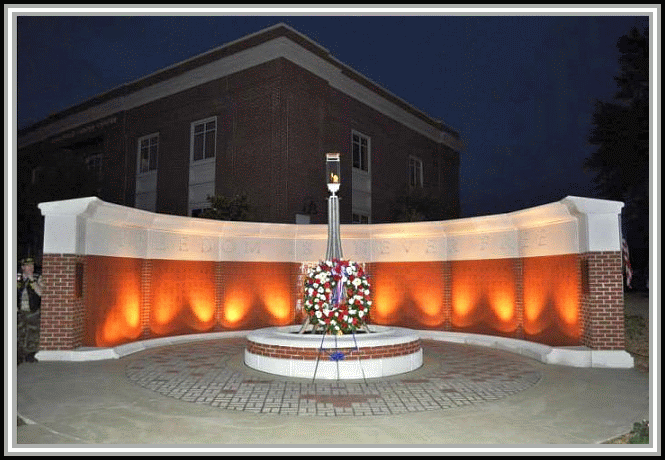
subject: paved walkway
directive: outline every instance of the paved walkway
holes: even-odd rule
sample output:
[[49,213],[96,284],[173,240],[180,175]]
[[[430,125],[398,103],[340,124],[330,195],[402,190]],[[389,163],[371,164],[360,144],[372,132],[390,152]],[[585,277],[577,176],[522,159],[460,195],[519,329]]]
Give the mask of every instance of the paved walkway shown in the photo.
[[259,413],[306,416],[354,416],[387,415],[432,410],[445,410],[499,399],[531,387],[541,379],[541,373],[523,361],[490,349],[482,349],[456,344],[427,341],[425,346],[430,352],[439,355],[439,359],[417,372],[404,374],[390,378],[355,381],[287,379],[262,373],[258,378],[247,368],[233,365],[234,358],[244,351],[244,339],[194,343],[145,352],[133,357],[125,369],[129,380],[143,387],[172,398],[221,408]]
[[17,411],[28,423],[17,428],[16,441],[19,447],[31,444],[149,445],[262,446],[380,446],[577,445],[593,446],[630,430],[634,422],[649,418],[649,376],[632,369],[577,368],[543,364],[525,357],[490,348],[424,340],[424,366],[414,372],[386,378],[350,381],[316,381],[275,376],[247,368],[243,363],[244,338],[231,338],[194,342],[151,349],[116,360],[89,362],[46,362],[21,364],[17,370]]

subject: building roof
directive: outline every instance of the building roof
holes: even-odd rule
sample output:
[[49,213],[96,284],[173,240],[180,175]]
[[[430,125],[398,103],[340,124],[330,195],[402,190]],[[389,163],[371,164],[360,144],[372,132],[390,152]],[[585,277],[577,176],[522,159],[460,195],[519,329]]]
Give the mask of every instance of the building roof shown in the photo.
[[[441,122],[432,118],[332,56],[327,49],[284,23],[280,23],[244,37],[112,89],[50,116],[18,132],[18,147],[23,147],[84,124],[159,98],[153,89],[160,87],[170,87],[171,91],[187,89],[182,85],[189,80],[189,86],[204,83],[206,78],[215,79],[279,57],[284,57],[327,79],[333,86],[435,140],[451,146],[456,150],[462,149],[459,134]],[[152,93],[152,98],[148,96],[146,92]]]

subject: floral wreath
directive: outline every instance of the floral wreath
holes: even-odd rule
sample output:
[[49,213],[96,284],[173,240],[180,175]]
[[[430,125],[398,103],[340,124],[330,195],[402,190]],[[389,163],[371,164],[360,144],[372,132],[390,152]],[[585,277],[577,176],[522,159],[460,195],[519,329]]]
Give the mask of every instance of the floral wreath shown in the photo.
[[334,334],[341,334],[352,333],[364,325],[369,317],[369,311],[372,303],[370,299],[370,286],[366,275],[361,266],[352,261],[334,259],[330,261],[322,261],[310,270],[304,282],[304,309],[308,316],[310,324],[323,326],[325,331]]

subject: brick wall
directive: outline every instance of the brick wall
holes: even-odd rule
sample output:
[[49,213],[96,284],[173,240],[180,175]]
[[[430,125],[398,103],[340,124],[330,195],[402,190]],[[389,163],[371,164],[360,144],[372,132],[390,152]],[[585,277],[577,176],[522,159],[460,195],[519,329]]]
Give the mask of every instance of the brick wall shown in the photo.
[[[69,349],[81,346],[112,346],[134,341],[183,334],[253,329],[295,323],[294,309],[299,291],[296,287],[299,265],[294,263],[189,261],[99,256],[88,256],[72,259],[84,262],[84,295],[77,297],[74,283],[60,275],[54,279],[54,274],[62,271],[61,266],[76,263],[68,260],[64,263],[51,257],[45,260],[44,272],[50,284],[42,318],[45,336],[53,343],[49,349]],[[63,323],[69,303],[76,305],[77,320]],[[70,329],[77,334],[76,340],[62,341],[70,335]]]
[[[81,346],[82,342],[84,322],[84,312],[83,303],[86,293],[85,283],[81,279],[77,280],[77,264],[83,264],[83,270],[78,270],[79,276],[84,275],[85,271],[85,257],[67,254],[44,254],[42,261],[42,274],[44,286],[41,308],[40,350],[71,350]],[[80,298],[77,294],[81,294]]]
[[216,182],[214,192],[226,195],[246,191],[253,206],[253,219],[265,222],[292,223],[308,202],[316,203],[318,213],[312,216],[312,223],[325,223],[327,191],[324,185],[324,154],[333,151],[342,153],[344,183],[340,191],[342,223],[351,222],[351,130],[355,129],[371,137],[373,190],[372,196],[373,222],[386,222],[389,218],[391,201],[397,189],[401,193],[407,186],[409,153],[423,159],[426,188],[452,206],[443,218],[459,217],[458,183],[460,155],[333,88],[323,79],[283,58],[274,60],[117,114],[117,122],[103,133],[105,138],[103,195],[113,202],[134,206],[137,140],[146,134],[159,133],[159,158],[156,211],[164,214],[187,215],[190,138],[190,125],[195,120],[217,116]]
[[[484,333],[514,337],[554,345],[583,345],[596,350],[620,350],[624,348],[623,290],[620,251],[610,251],[571,255],[489,262],[477,262],[377,263],[367,264],[375,304],[390,302],[389,307],[373,311],[374,323],[424,329]],[[45,350],[68,350],[83,346],[106,346],[170,334],[257,328],[271,325],[300,324],[303,316],[296,316],[295,306],[301,298],[300,288],[305,273],[298,264],[223,262],[214,262],[205,273],[212,276],[211,293],[213,314],[210,319],[196,319],[186,305],[177,305],[178,312],[162,332],[155,329],[155,309],[164,307],[162,300],[156,300],[154,275],[170,269],[166,266],[155,272],[154,261],[64,254],[46,254],[43,259],[43,276],[45,288],[42,304],[40,349]],[[493,324],[488,320],[497,315],[496,297],[485,287],[504,284],[507,278],[514,278],[512,316],[503,319],[511,330],[501,330],[500,323]],[[458,286],[460,280],[473,283],[475,296],[470,307],[474,311],[471,324],[464,323],[459,296],[469,295]],[[177,270],[195,273],[201,270],[198,262],[179,262],[187,266]],[[534,305],[534,291],[537,287],[541,293],[541,304]],[[543,307],[539,318],[534,318],[531,312]],[[570,298],[574,298],[575,311],[570,311]],[[565,284],[557,284],[557,279],[566,279]],[[188,283],[198,285],[194,276]],[[474,285],[474,272],[479,276]],[[566,315],[573,316],[568,324]],[[533,331],[537,325],[542,331]]]
[[[402,344],[371,347],[365,347],[360,349],[350,348],[335,348],[334,351],[344,353],[346,359],[378,359],[410,355],[417,352],[421,349],[421,344],[420,339],[412,342]],[[318,348],[290,347],[285,346],[261,344],[250,341],[248,342],[247,350],[251,353],[258,355],[269,357],[287,359],[314,360],[325,356],[325,352],[322,353]]]
[[607,251],[582,254],[582,283],[581,308],[583,345],[593,349],[604,350],[622,350],[625,346],[624,304],[623,293],[622,261],[620,251]]
[[528,340],[555,346],[570,346],[581,345],[580,258],[574,254],[568,255],[504,259],[428,262],[385,262],[368,264],[374,304],[372,315],[373,323],[406,327],[421,330],[426,329],[494,335]]

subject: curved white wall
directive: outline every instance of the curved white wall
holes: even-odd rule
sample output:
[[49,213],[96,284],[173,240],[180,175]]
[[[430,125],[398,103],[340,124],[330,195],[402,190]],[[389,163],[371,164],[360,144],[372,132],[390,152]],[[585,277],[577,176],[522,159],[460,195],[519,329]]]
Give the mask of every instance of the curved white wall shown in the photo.
[[[38,206],[45,217],[44,253],[91,255],[170,260],[308,262],[322,259],[326,250],[327,227],[323,225],[310,225],[228,222],[158,214],[108,203],[93,197],[63,201],[42,203]],[[569,196],[557,202],[511,213],[438,222],[356,225],[341,225],[342,243],[345,258],[362,262],[476,260],[542,256],[620,250],[619,214],[624,203]]]

